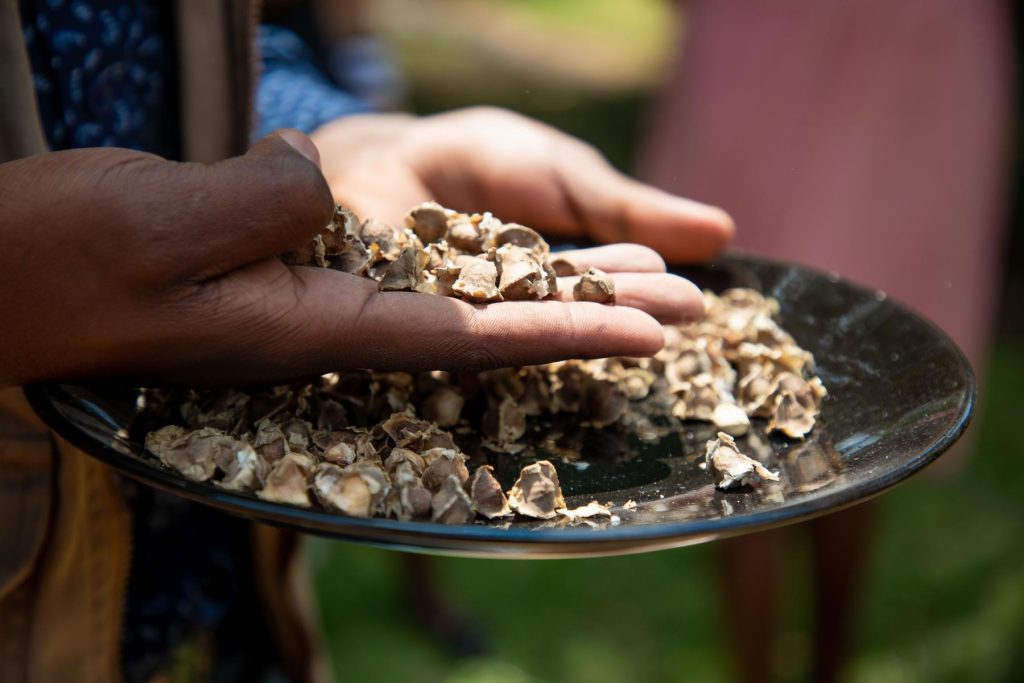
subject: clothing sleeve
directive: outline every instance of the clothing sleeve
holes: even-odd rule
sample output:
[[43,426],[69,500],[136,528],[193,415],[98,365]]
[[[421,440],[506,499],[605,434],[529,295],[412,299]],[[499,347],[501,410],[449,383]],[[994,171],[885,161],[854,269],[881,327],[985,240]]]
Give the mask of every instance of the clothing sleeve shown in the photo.
[[253,133],[256,140],[279,128],[286,127],[298,129],[308,134],[327,122],[343,116],[373,111],[368,102],[341,89],[318,67],[312,51],[300,37],[291,31],[278,26],[264,25],[259,29],[258,46],[260,52],[262,71],[256,92],[256,122]]

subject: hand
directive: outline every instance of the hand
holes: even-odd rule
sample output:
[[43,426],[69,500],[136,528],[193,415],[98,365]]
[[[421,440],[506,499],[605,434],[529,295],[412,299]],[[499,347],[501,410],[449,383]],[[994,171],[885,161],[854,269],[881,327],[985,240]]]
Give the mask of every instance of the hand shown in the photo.
[[284,380],[347,367],[402,368],[476,368],[544,362],[569,357],[653,354],[662,344],[661,327],[652,315],[668,320],[700,313],[700,293],[684,280],[660,272],[662,261],[646,248],[625,246],[582,251],[574,256],[580,264],[640,272],[616,274],[622,306],[546,301],[473,306],[458,300],[415,293],[379,292],[375,281],[331,270],[286,266],[276,256],[306,243],[329,221],[334,205],[309,140],[295,131],[286,131],[263,140],[244,156],[211,165],[173,163],[152,155],[118,149],[93,149],[51,153],[0,165],[0,315],[5,329],[0,348],[0,385],[66,378],[123,377],[139,381],[186,383],[250,383]]
[[489,210],[502,220],[520,222],[552,235],[585,236],[600,242],[636,242],[654,248],[671,262],[692,262],[712,259],[731,237],[735,229],[729,216],[720,209],[670,195],[619,174],[591,147],[552,128],[500,109],[474,108],[423,118],[400,115],[372,115],[347,117],[323,126],[312,135],[323,157],[324,172],[336,200],[364,216],[369,215],[399,224],[408,207],[430,199],[464,212]]

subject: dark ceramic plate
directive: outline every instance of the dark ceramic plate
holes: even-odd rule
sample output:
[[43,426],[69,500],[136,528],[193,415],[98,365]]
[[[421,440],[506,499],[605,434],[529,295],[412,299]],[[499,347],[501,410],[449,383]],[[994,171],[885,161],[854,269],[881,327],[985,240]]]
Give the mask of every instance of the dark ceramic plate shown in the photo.
[[[705,425],[688,424],[653,443],[614,429],[592,430],[566,421],[534,425],[535,440],[558,430],[562,445],[584,452],[585,462],[564,463],[554,457],[570,507],[594,500],[614,503],[616,517],[600,526],[551,527],[536,523],[445,525],[431,523],[355,518],[272,503],[181,478],[145,454],[140,434],[130,431],[136,392],[123,388],[61,384],[38,385],[26,389],[33,406],[47,424],[81,449],[144,483],[239,515],[326,536],[397,549],[492,557],[549,558],[623,554],[692,544],[802,520],[860,502],[892,486],[933,461],[957,439],[968,423],[975,395],[975,383],[967,362],[948,337],[928,322],[877,293],[808,269],[733,256],[711,266],[682,273],[716,291],[732,286],[752,287],[779,299],[783,326],[816,357],[819,373],[830,393],[823,405],[821,421],[805,443],[762,438],[746,445],[780,473],[779,483],[729,492],[715,491],[708,475],[696,466],[713,431]],[[496,467],[499,478],[507,487],[523,462],[509,459]],[[551,455],[529,449],[533,458]]]

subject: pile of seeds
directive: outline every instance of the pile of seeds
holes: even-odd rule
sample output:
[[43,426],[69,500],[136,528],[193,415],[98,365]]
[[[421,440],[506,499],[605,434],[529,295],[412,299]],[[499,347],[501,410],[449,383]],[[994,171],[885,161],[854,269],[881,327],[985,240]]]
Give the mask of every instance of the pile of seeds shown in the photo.
[[[165,426],[148,433],[145,447],[165,465],[194,481],[210,481],[225,489],[252,493],[265,500],[305,507],[316,505],[351,516],[423,519],[456,524],[515,516],[572,523],[612,515],[608,506],[596,502],[569,510],[553,465],[545,459],[529,463],[506,493],[489,465],[478,461],[474,469],[458,440],[468,435],[493,455],[522,452],[529,421],[565,413],[594,428],[619,428],[641,434],[657,414],[680,423],[691,419],[715,424],[719,438],[708,442],[705,464],[717,486],[724,489],[778,477],[760,463],[742,454],[734,439],[752,429],[751,418],[765,418],[767,431],[800,440],[811,431],[826,391],[814,373],[813,358],[776,324],[777,302],[748,289],[733,289],[718,295],[706,292],[706,316],[699,322],[665,328],[666,346],[653,358],[609,358],[469,373],[344,371],[323,376],[317,382],[255,391],[143,392],[143,410]],[[557,275],[579,272],[572,263],[552,256],[544,239],[527,227],[502,223],[488,214],[467,216],[428,203],[412,210],[402,231],[373,220],[361,222],[340,206],[331,225],[305,251],[288,255],[289,262],[331,267],[377,279],[383,290],[402,289],[454,296],[475,302],[543,298],[557,291]],[[615,298],[610,279],[596,272],[580,279],[576,299],[611,302]]]
[[462,214],[429,201],[412,209],[406,217],[404,229],[374,219],[360,220],[348,208],[337,206],[331,223],[304,248],[284,255],[285,262],[294,265],[315,265],[373,278],[383,291],[412,291],[459,298],[472,303],[545,299],[558,293],[558,276],[583,275],[574,289],[575,300],[614,303],[614,288],[610,278],[596,268],[581,274],[571,262],[552,254],[548,244],[534,229],[514,223],[503,223],[489,213]]

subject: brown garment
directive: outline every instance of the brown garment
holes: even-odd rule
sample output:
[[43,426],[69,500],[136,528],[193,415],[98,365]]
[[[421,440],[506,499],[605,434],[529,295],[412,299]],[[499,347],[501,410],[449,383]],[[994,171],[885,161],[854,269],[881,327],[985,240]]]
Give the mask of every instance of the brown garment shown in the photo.
[[[103,683],[120,680],[121,634],[131,559],[131,518],[114,471],[51,434],[30,410],[20,389],[0,389],[0,680],[5,683],[67,681]],[[179,0],[178,13],[183,149],[189,161],[211,162],[244,152],[251,127],[251,97],[255,71],[251,55],[255,10],[244,0]],[[266,617],[288,674],[297,682],[328,678],[322,661],[318,658],[302,590],[306,583],[297,566],[297,535],[253,523],[253,571]],[[0,0],[0,143],[0,163],[46,152],[18,12],[18,0]]]

